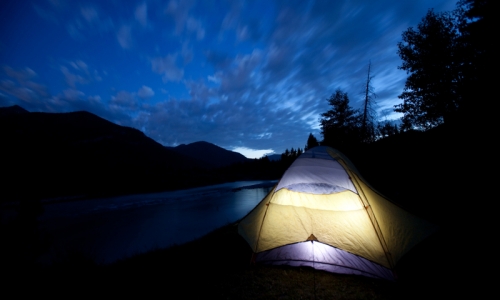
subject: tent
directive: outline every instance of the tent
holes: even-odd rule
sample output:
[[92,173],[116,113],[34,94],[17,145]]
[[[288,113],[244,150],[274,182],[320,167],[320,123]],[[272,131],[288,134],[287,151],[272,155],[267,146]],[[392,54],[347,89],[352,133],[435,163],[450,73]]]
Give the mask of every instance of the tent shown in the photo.
[[411,214],[390,201],[379,193],[366,182],[348,159],[338,151],[330,147],[318,146],[305,152],[296,159],[269,194],[247,215],[238,223],[238,231],[252,248],[256,262],[278,265],[305,266],[336,273],[360,275],[395,280],[393,271],[396,263],[406,252],[433,232],[436,227],[427,221]]

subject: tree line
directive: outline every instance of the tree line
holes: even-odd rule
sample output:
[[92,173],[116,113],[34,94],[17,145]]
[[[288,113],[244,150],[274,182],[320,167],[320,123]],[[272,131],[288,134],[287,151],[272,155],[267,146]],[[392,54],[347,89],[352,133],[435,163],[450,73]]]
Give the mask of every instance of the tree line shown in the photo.
[[399,69],[406,71],[407,76],[403,90],[398,97],[403,102],[394,106],[394,111],[403,114],[399,127],[393,121],[378,122],[373,106],[376,95],[371,84],[371,63],[368,64],[367,80],[364,86],[364,101],[362,109],[354,109],[346,92],[336,89],[327,100],[330,109],[322,114],[319,121],[323,140],[319,142],[311,133],[303,150],[299,148],[285,151],[281,156],[282,160],[291,161],[308,149],[321,144],[331,146],[346,152],[360,145],[366,144],[410,130],[425,131],[443,124],[454,123],[482,123],[493,120],[494,110],[486,108],[491,98],[492,85],[493,39],[487,34],[494,28],[493,17],[494,9],[492,0],[462,0],[457,3],[455,10],[437,13],[431,8],[415,28],[411,27],[402,33],[401,40],[397,45],[397,53],[402,61]]
[[486,34],[494,28],[492,23],[493,5],[491,0],[460,0],[453,11],[437,13],[431,8],[415,28],[411,27],[402,33],[402,41],[398,43],[398,54],[402,61],[399,69],[406,71],[407,76],[404,88],[399,97],[403,102],[394,106],[394,111],[403,114],[400,127],[387,122],[376,122],[376,116],[372,107],[375,97],[371,83],[370,63],[365,89],[363,109],[358,110],[351,107],[347,93],[338,89],[327,99],[330,109],[322,114],[320,120],[321,133],[323,137],[321,144],[331,146],[346,151],[360,145],[365,144],[409,130],[425,131],[445,123],[476,122],[484,115],[493,113],[482,105],[490,101],[491,82],[492,54],[493,39]]

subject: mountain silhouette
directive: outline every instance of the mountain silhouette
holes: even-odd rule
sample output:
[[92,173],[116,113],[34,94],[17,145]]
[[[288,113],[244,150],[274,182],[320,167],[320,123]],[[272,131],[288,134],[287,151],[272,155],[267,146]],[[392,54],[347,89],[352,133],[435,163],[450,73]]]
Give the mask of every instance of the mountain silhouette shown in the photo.
[[169,148],[181,154],[203,161],[205,165],[214,168],[218,168],[227,166],[231,165],[235,163],[242,163],[248,161],[249,159],[239,153],[228,150],[207,142],[202,141],[186,144],[182,144],[175,147]]
[[211,183],[213,179],[208,170],[229,163],[246,159],[240,154],[232,152],[206,142],[195,143],[172,148],[163,146],[136,129],[115,124],[86,111],[63,113],[51,113],[29,112],[18,106],[0,108],[0,139],[2,143],[2,167],[4,175],[3,190],[4,200],[40,199],[44,198],[76,196],[87,197],[184,188]]
[[28,111],[21,107],[17,105],[12,105],[14,106],[6,107],[0,107],[0,117],[10,115],[20,114],[29,113]]

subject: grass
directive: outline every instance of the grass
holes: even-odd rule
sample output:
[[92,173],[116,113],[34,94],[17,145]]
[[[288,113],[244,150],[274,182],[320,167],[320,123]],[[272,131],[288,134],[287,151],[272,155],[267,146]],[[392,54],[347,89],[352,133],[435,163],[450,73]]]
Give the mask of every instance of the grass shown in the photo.
[[98,265],[77,253],[50,267],[32,267],[19,265],[17,269],[8,271],[8,280],[3,281],[4,291],[11,289],[19,296],[34,290],[40,295],[48,295],[58,298],[81,295],[93,296],[98,295],[108,295],[114,297],[131,296],[144,298],[157,297],[173,299],[196,298],[232,299],[399,299],[450,298],[461,292],[468,284],[460,285],[460,278],[467,278],[464,273],[456,272],[456,261],[450,255],[451,245],[461,241],[447,231],[440,232],[416,247],[401,260],[397,270],[400,277],[397,282],[392,282],[359,276],[335,274],[303,267],[271,266],[250,264],[252,253],[247,243],[238,235],[236,224],[231,224],[218,229],[197,240],[165,249],[159,249],[122,260],[110,265]]

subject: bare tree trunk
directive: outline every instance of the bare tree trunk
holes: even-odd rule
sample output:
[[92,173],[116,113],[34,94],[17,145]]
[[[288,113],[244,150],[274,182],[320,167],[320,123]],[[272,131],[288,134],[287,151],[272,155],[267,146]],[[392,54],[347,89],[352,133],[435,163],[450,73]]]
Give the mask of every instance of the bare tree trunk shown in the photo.
[[367,130],[366,129],[366,125],[368,109],[369,98],[370,88],[370,82],[371,78],[370,75],[371,61],[369,62],[368,71],[366,84],[365,95],[365,100],[363,118],[363,124],[362,122],[363,131]]

